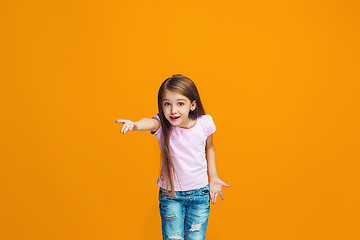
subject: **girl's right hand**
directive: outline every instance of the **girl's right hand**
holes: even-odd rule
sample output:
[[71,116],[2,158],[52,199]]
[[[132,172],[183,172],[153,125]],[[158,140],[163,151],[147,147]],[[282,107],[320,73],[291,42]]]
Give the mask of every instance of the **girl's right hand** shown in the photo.
[[120,133],[126,134],[125,133],[128,131],[134,130],[133,129],[136,125],[135,123],[130,120],[119,119],[115,121],[118,123],[123,123],[122,129],[121,129]]

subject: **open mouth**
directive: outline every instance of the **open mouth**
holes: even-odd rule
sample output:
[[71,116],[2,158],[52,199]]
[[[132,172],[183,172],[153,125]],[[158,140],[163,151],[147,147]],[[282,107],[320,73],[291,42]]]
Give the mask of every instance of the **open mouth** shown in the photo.
[[171,116],[170,115],[170,119],[172,120],[176,120],[180,117],[178,116],[173,116],[175,117]]

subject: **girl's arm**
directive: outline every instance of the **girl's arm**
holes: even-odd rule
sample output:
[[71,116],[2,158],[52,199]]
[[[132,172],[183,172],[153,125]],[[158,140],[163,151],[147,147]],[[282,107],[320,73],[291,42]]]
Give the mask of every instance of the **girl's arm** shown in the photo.
[[128,131],[134,130],[135,131],[145,131],[149,130],[154,132],[158,130],[160,127],[160,121],[157,119],[153,118],[151,119],[147,118],[143,118],[136,122],[132,122],[131,120],[120,119],[116,120],[116,123],[124,123],[120,132],[124,134]]
[[209,180],[211,180],[213,178],[218,178],[218,176],[216,168],[215,154],[215,150],[213,142],[213,135],[211,135],[207,137],[206,144],[206,157],[208,165],[208,170]]
[[221,198],[224,199],[224,198],[221,187],[222,189],[223,185],[225,187],[231,187],[218,178],[218,176],[216,168],[215,154],[215,150],[213,142],[213,135],[209,135],[206,141],[206,157],[208,165],[208,172],[210,184],[210,191],[211,201],[214,205],[216,203],[216,199],[218,194],[220,194]]

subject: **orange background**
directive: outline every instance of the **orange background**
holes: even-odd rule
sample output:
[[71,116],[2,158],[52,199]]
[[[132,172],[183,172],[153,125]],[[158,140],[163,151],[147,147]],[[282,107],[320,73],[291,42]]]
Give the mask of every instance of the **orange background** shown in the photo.
[[206,112],[212,116],[217,127],[214,138],[219,176],[232,187],[224,190],[225,200],[212,205],[207,235],[207,240],[240,239],[253,240],[360,239],[359,175],[360,139],[359,118],[360,11],[359,1],[164,1],[2,1],[0,9],[1,45],[1,107],[0,204],[0,239],[52,240],[105,239],[162,239],[156,182],[160,169],[160,152],[156,138],[148,132],[130,132],[125,135],[120,134],[121,125],[114,122],[125,117],[134,121],[157,114],[157,92],[162,82],[173,74],[180,73],[191,78],[197,84]]

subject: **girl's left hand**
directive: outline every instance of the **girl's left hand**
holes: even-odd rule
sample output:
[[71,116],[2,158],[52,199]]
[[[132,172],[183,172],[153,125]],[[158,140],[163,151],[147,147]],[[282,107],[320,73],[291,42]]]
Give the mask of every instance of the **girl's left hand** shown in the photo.
[[229,187],[231,186],[225,183],[221,180],[218,178],[212,178],[210,181],[210,193],[211,201],[214,205],[216,203],[216,199],[219,193],[220,194],[222,201],[224,198],[221,187]]

